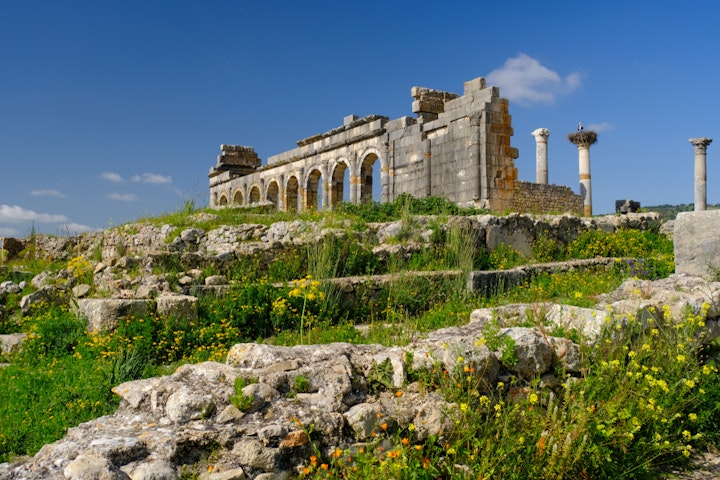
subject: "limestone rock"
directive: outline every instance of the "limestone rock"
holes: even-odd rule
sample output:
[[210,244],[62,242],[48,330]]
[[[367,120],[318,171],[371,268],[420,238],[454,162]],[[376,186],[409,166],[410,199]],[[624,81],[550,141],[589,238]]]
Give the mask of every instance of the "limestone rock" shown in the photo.
[[224,285],[228,283],[227,279],[222,275],[213,275],[205,278],[205,285],[211,286],[220,285]]
[[42,287],[38,290],[22,297],[20,304],[21,311],[25,315],[29,313],[33,306],[48,304],[60,306],[69,304],[71,294],[68,289],[63,286],[51,285],[47,285]]
[[123,468],[127,472],[132,480],[178,480],[178,476],[172,464],[166,461],[158,460],[145,463],[141,463],[134,468]]
[[108,459],[86,454],[87,455],[80,455],[67,465],[63,473],[66,478],[73,480],[130,480],[130,477],[110,462]]
[[28,336],[24,333],[15,333],[11,334],[6,334],[0,335],[0,351],[3,355],[7,355],[11,353],[17,349]]
[[159,316],[165,318],[174,318],[177,320],[183,320],[187,323],[194,322],[198,317],[198,298],[186,295],[166,294],[159,296],[156,300],[156,311]]
[[82,298],[88,295],[88,294],[92,288],[90,285],[86,284],[80,284],[72,288],[73,295],[77,298]]
[[18,285],[11,281],[5,281],[0,284],[0,296],[7,294],[13,294],[20,293],[23,289]]
[[91,332],[110,331],[116,329],[121,318],[135,317],[139,318],[144,317],[151,313],[151,302],[147,300],[135,299],[121,299],[115,298],[101,299],[97,298],[95,299],[80,299],[78,302],[79,315],[88,320],[87,330]]
[[710,279],[718,279],[720,271],[720,237],[717,233],[720,229],[720,209],[694,212],[680,212],[675,219],[674,238],[675,272],[679,274],[683,273]]
[[514,354],[516,361],[511,365],[503,365],[510,370],[525,378],[532,378],[533,376],[547,372],[550,368],[552,364],[553,352],[552,348],[547,339],[540,334],[537,330],[530,328],[515,327],[500,330],[501,335],[511,338],[514,342]]

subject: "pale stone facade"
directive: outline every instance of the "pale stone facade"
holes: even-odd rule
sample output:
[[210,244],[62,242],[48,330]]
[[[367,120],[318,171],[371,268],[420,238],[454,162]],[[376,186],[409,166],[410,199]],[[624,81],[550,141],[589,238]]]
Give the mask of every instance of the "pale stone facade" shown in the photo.
[[[252,147],[223,145],[216,166],[210,170],[210,205],[214,207],[271,203],[281,210],[300,210],[332,207],[347,197],[352,204],[373,200],[373,169],[379,166],[381,190],[380,202],[391,202],[404,192],[416,197],[443,196],[460,205],[473,205],[501,212],[518,206],[513,200],[516,189],[527,189],[522,182],[516,182],[517,170],[513,164],[519,153],[509,144],[513,133],[507,100],[500,97],[498,88],[486,85],[484,77],[465,82],[463,95],[418,87],[412,87],[412,111],[418,116],[393,119],[377,115],[360,118],[353,115],[345,117],[342,127],[298,141],[295,149],[273,156],[263,165]],[[564,187],[544,184],[541,188],[544,197],[558,196],[558,203],[548,210],[556,210],[582,212],[582,200]],[[349,182],[344,181],[347,172]],[[350,191],[345,193],[346,183]]]

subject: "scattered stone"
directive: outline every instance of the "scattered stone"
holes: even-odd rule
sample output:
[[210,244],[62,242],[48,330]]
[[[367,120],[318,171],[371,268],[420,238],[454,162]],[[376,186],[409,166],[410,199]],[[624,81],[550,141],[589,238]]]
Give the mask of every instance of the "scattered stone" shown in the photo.
[[81,285],[76,285],[72,290],[73,293],[76,298],[82,298],[86,297],[91,290],[92,288],[90,285],[86,284],[79,284]]
[[4,355],[10,354],[18,348],[26,338],[28,336],[24,333],[15,333],[11,334],[6,334],[0,335],[0,352]]

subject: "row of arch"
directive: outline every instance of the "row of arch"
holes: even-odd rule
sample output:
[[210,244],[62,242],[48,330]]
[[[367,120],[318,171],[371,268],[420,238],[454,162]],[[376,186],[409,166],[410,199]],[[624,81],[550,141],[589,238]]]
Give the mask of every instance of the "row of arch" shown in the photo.
[[382,159],[377,151],[371,149],[353,169],[353,162],[341,158],[329,165],[313,166],[306,174],[302,167],[288,174],[277,174],[264,178],[253,175],[234,183],[235,188],[224,192],[215,192],[214,204],[221,207],[228,206],[248,206],[266,204],[273,204],[278,210],[291,211],[300,211],[329,208],[343,202],[358,203],[381,200],[382,192],[381,172],[385,169]]

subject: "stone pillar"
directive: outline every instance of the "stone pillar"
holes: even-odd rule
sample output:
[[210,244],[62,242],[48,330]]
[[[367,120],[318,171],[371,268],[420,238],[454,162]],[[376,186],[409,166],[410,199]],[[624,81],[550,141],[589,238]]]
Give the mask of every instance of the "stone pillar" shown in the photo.
[[547,128],[539,128],[530,133],[535,137],[536,143],[536,183],[541,184],[548,184],[548,158],[547,151],[548,145],[548,140],[550,133]]
[[330,198],[329,189],[330,191],[330,182],[326,178],[324,174],[321,179],[322,183],[321,185],[322,191],[321,197],[322,207],[323,210],[328,210],[332,208],[329,200]]
[[583,198],[583,214],[586,216],[592,216],[592,210],[591,178],[590,169],[590,146],[598,141],[596,132],[580,130],[568,135],[568,140],[572,143],[576,145],[578,149],[579,161],[580,194]]
[[432,172],[431,159],[432,155],[431,150],[431,142],[428,138],[422,141],[423,149],[423,165],[425,172],[425,196],[429,198],[432,194]]
[[707,191],[706,190],[706,151],[708,146],[713,140],[702,136],[701,138],[692,138],[688,141],[694,146],[694,211],[702,211],[706,210]]

